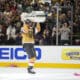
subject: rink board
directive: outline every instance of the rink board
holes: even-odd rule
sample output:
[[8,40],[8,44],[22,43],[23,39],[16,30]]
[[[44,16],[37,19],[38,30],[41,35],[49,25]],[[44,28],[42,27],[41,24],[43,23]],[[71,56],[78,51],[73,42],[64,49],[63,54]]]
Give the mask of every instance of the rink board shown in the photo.
[[[78,45],[77,47],[73,46],[35,46],[35,48],[37,56],[36,58],[37,60],[35,64],[35,67],[38,68],[80,68],[80,48]],[[3,67],[27,67],[28,63],[28,57],[26,53],[23,49],[22,46],[0,46],[0,66]]]
[[[35,68],[72,68],[76,69],[76,68],[80,69],[80,64],[66,64],[62,63],[64,64],[60,63],[35,63]],[[0,67],[27,67],[28,65],[28,63],[26,61],[25,63],[21,62],[6,62],[8,63],[4,62],[0,62]]]

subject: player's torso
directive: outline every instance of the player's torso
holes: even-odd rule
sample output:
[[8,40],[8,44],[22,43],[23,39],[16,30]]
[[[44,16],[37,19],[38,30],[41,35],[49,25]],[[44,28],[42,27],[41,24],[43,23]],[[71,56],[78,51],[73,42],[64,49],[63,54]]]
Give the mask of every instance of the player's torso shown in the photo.
[[[30,32],[29,29],[29,28],[27,25],[22,27],[25,31],[28,31],[28,33],[24,34],[26,33],[22,33],[22,43],[34,43],[34,39],[33,32],[33,28]],[[26,26],[27,26],[27,27],[26,28]]]

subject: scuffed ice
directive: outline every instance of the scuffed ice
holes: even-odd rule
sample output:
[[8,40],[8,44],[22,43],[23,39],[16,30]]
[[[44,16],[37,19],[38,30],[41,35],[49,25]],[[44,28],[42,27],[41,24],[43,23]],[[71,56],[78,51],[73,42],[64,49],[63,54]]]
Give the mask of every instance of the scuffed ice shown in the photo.
[[7,67],[9,68],[0,68],[0,80],[80,80],[80,76],[76,76],[75,73],[80,73],[80,69],[42,69],[44,68],[40,69],[40,68],[35,69],[36,73],[37,74],[29,74],[27,73],[27,69],[25,68],[11,68]]

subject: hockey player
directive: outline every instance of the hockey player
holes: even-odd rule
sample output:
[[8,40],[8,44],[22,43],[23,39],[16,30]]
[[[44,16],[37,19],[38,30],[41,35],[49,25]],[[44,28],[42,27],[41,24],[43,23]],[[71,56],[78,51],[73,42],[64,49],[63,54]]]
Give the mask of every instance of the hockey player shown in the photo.
[[[22,40],[23,47],[24,49],[27,53],[29,57],[28,68],[28,73],[36,74],[35,73],[35,71],[31,70],[34,68],[34,64],[36,59],[36,53],[34,47],[34,41],[35,43],[34,38],[34,26],[35,26],[37,25],[29,20],[26,20],[25,23],[24,22],[22,29],[21,27]],[[40,26],[35,27],[39,30],[37,31],[40,31]]]

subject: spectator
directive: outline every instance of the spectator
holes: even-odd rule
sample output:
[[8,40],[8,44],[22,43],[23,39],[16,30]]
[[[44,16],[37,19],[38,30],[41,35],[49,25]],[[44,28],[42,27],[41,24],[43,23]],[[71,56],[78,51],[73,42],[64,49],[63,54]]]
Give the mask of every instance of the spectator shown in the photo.
[[60,16],[60,23],[63,24],[64,22],[68,22],[67,17],[65,13],[62,13]]
[[4,45],[6,38],[6,36],[4,31],[4,27],[0,22],[0,45]]
[[68,10],[67,13],[67,19],[69,23],[70,26],[72,23],[72,15],[71,10]]
[[51,43],[52,45],[56,45],[56,27],[53,27],[52,32],[51,39],[52,39]]
[[69,45],[70,43],[70,30],[68,24],[65,22],[60,29],[61,39],[60,38],[61,42],[61,45]]
[[50,45],[51,43],[51,36],[50,31],[48,27],[47,25],[43,33],[44,39],[44,45]]
[[[79,34],[80,36],[80,1],[78,0],[52,0],[52,2],[51,4],[47,3],[49,2],[43,3],[37,0],[32,1],[34,0],[0,0],[0,22],[4,24],[2,25],[1,23],[0,25],[4,26],[4,27],[0,29],[2,30],[1,33],[2,33],[6,36],[7,34],[7,40],[11,39],[9,40],[11,41],[10,45],[13,41],[15,45],[16,44],[15,40],[20,38],[21,39],[20,35],[20,31],[22,24],[20,17],[20,16],[22,12],[26,12],[30,13],[33,10],[37,10],[35,11],[42,10],[45,12],[46,16],[47,17],[45,22],[44,23],[40,23],[41,27],[41,29],[40,33],[37,34],[36,37],[37,35],[36,41],[35,43],[40,45],[41,43],[41,45],[44,44],[44,40],[45,42],[45,44],[48,45],[55,44],[56,39],[54,34],[56,31],[55,32],[55,27],[54,27],[56,24],[56,8],[53,7],[56,6],[63,6],[66,8],[60,8],[59,15],[59,26],[64,25],[65,22],[69,23],[69,24],[73,30],[73,32],[71,31],[73,35],[72,39],[73,41],[71,42],[75,42],[77,40],[75,39],[80,39]],[[15,27],[15,37],[9,38],[9,30],[10,26],[13,27],[13,22]],[[4,43],[2,44],[6,44],[6,38],[5,36],[5,41],[3,41]],[[74,12],[71,11],[71,7],[72,5],[73,9]],[[46,23],[48,27],[47,31],[46,29]],[[72,20],[71,16],[72,17],[73,17],[73,22]],[[46,44],[47,40],[48,42],[48,44]],[[50,36],[51,33],[51,38]],[[44,37],[43,35],[44,33]],[[73,12],[73,15],[72,14]],[[12,32],[13,34],[13,31]],[[78,46],[78,43],[77,44]]]
[[16,45],[21,45],[22,43],[21,44],[22,38],[22,37],[20,33],[16,33],[15,44]]
[[15,44],[16,33],[16,29],[14,25],[9,25],[7,29],[7,33],[6,31],[7,37],[7,44],[11,45],[14,44]]

